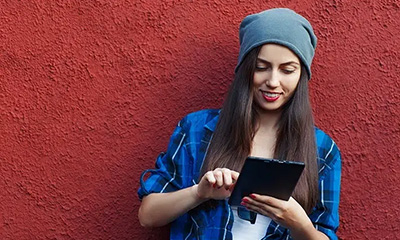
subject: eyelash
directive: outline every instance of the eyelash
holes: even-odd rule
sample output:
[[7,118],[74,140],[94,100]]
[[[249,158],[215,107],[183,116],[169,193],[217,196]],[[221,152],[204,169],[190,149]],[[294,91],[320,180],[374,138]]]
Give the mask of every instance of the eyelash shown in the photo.
[[262,67],[256,66],[255,70],[256,69],[258,71],[262,71],[267,69],[267,67]]
[[282,71],[286,74],[290,74],[295,72],[295,70],[290,70],[282,69]]
[[[284,74],[290,74],[295,72],[295,70],[290,70],[282,69],[281,72],[282,70]],[[268,69],[268,67],[262,67],[256,66],[256,71],[264,71]]]

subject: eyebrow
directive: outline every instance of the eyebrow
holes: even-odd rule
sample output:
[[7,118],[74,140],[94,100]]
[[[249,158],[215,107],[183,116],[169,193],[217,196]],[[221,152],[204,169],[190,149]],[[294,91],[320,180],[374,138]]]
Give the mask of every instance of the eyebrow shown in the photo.
[[[288,61],[290,62],[286,62],[279,65],[285,65],[283,66],[288,65],[289,65],[293,64],[301,66],[300,65],[298,62],[292,61]],[[270,62],[264,59],[258,57],[257,60],[257,61],[261,61],[259,62],[270,64]]]

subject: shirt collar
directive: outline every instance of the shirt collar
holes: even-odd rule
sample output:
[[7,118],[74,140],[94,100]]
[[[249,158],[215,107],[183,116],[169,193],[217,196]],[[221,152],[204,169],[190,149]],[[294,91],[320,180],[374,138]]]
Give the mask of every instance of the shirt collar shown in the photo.
[[214,132],[215,129],[219,118],[220,110],[219,110],[217,115],[213,117],[210,121],[208,121],[204,127],[208,129],[212,132]]

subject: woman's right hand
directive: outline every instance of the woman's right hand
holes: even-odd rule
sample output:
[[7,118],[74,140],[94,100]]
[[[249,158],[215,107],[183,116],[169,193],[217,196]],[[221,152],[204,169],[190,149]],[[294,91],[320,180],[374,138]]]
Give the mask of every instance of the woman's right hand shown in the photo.
[[221,200],[229,197],[238,178],[239,173],[225,168],[218,168],[213,171],[207,172],[200,180],[199,184],[173,192],[159,193],[152,193],[143,198],[138,214],[141,225],[148,227],[154,227],[163,226],[173,221],[190,210],[194,208],[203,202],[212,199]]
[[206,172],[201,179],[199,183],[195,188],[197,196],[201,199],[206,200],[211,199],[220,200],[228,198],[231,194],[234,186],[238,178],[239,174],[238,172],[225,168],[216,168],[215,170]]

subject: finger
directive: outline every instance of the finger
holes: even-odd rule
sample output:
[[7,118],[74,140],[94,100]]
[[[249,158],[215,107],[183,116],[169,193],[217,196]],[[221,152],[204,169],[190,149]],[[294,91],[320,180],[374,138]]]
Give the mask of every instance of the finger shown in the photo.
[[280,216],[282,215],[277,215],[276,213],[270,212],[267,210],[266,209],[255,206],[248,206],[247,209],[251,211],[256,212],[263,215],[268,217],[278,224],[282,224],[282,222],[280,222],[284,219]]
[[286,202],[287,201],[282,200],[269,196],[257,194],[253,193],[254,194],[250,194],[250,198],[259,202],[261,202],[272,207],[277,208],[283,208]]
[[204,176],[205,180],[212,185],[216,183],[216,180],[212,171],[208,171]]
[[216,180],[216,186],[219,188],[223,186],[223,175],[221,171],[222,170],[215,170],[214,169],[213,174]]
[[280,210],[276,208],[267,204],[268,203],[262,202],[261,201],[248,197],[244,197],[242,200],[242,202],[246,204],[245,206],[254,208],[263,209],[263,211],[271,213],[274,213],[279,211]]
[[236,184],[237,183],[233,183],[229,188],[229,192],[230,190],[232,192]]
[[273,214],[271,214],[268,210],[264,208],[259,206],[260,205],[255,205],[245,200],[245,197],[242,201],[241,205],[245,206],[246,208],[247,209],[251,211],[256,212],[258,213],[269,217],[272,218]]
[[229,189],[229,188],[232,184],[232,180],[231,171],[229,169],[225,168],[223,170],[222,168],[223,177],[224,185],[225,189]]
[[231,170],[231,174],[233,182],[234,184],[236,182],[239,176],[239,172],[238,172]]

